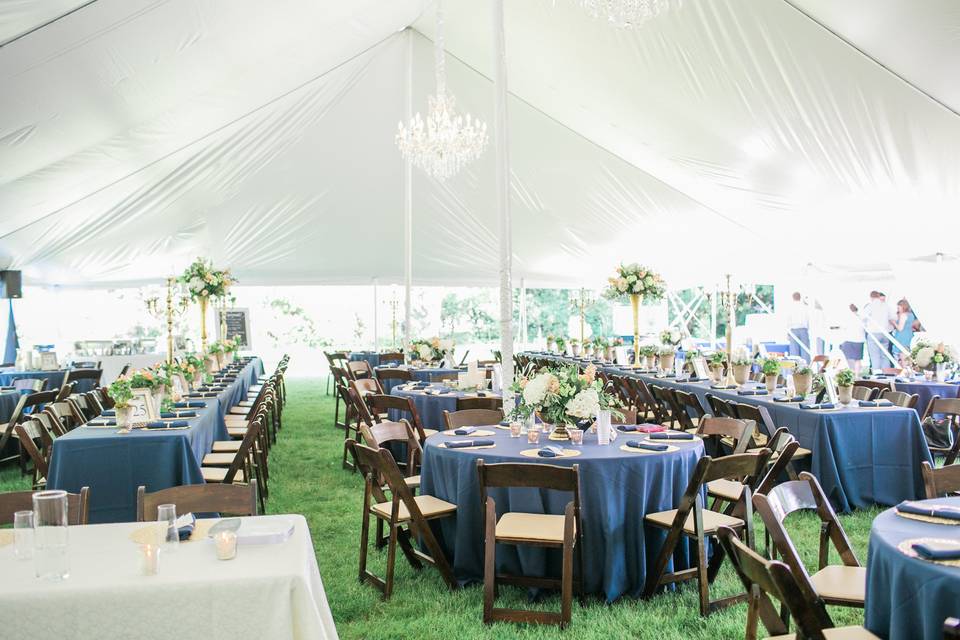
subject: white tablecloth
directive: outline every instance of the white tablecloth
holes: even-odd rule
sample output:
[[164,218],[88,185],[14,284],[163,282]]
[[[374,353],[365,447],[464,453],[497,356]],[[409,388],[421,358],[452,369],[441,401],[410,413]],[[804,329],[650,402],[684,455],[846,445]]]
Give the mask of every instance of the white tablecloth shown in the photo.
[[36,579],[32,561],[16,561],[12,544],[0,547],[0,609],[3,613],[3,637],[67,640],[72,638],[185,640],[292,639],[337,639],[337,634],[324,591],[306,521],[301,515],[269,515],[257,519],[286,518],[296,523],[292,538],[281,544],[241,545],[234,561],[217,561],[213,544],[209,539],[180,544],[177,552],[161,556],[158,576],[140,575],[140,549],[129,536],[144,523],[124,523],[70,527],[70,577],[57,584]]

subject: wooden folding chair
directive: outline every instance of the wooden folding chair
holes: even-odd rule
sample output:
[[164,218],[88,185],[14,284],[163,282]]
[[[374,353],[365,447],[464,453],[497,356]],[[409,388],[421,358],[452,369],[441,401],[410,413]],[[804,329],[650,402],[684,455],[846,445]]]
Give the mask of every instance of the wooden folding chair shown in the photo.
[[872,386],[865,385],[863,381],[858,381],[854,383],[852,390],[852,396],[854,400],[861,401],[872,401],[879,395],[880,391],[879,389]]
[[[759,405],[753,405],[745,403],[732,403],[732,407],[739,419],[754,421],[757,427],[753,436],[754,443],[750,447],[757,448],[767,446],[776,452],[776,448],[771,443],[772,437],[780,430],[776,427],[770,414],[766,407]],[[795,460],[804,460],[812,457],[812,450],[798,446],[791,458]],[[799,473],[792,461],[785,469],[792,480],[797,479]],[[757,431],[762,433],[758,436]]]
[[[575,464],[571,467],[529,463],[505,463],[486,465],[481,458],[477,464],[483,512],[484,542],[484,597],[483,620],[485,624],[501,621],[552,624],[565,628],[571,621],[572,597],[575,588],[582,606],[584,604],[583,579],[583,528],[581,523],[579,485],[579,466]],[[560,579],[540,577],[498,574],[496,570],[496,545],[530,546],[556,548],[562,550],[562,567]],[[526,488],[558,491],[573,494],[562,515],[508,511],[498,517],[495,499],[488,495],[488,488]],[[559,588],[561,592],[561,612],[550,612],[498,608],[494,606],[499,584],[509,584],[528,587]],[[574,555],[577,559],[577,578],[574,568]]]
[[[643,594],[644,599],[652,597],[660,586],[693,579],[698,580],[699,590],[700,615],[705,616],[716,610],[744,600],[745,593],[716,600],[710,600],[709,588],[720,568],[724,555],[716,548],[708,563],[707,538],[715,536],[722,525],[745,533],[750,544],[754,540],[750,489],[746,488],[741,495],[743,519],[704,508],[701,491],[708,483],[721,479],[734,479],[758,476],[764,469],[771,452],[766,449],[756,453],[739,453],[715,460],[708,455],[700,459],[693,473],[677,509],[647,514],[645,524],[668,532],[651,571],[648,572]],[[696,567],[667,573],[666,569],[680,543],[690,537],[697,543]]]
[[[813,640],[880,640],[863,627],[855,626],[836,628],[822,600],[807,597],[812,588],[805,576],[794,571],[785,563],[763,558],[740,540],[732,529],[721,526],[718,537],[724,551],[728,556],[748,594],[748,610],[746,628],[746,640],[755,640],[757,636],[757,622],[762,622],[771,638],[794,638],[794,634],[789,634],[789,615],[794,618],[798,631],[795,637]],[[781,603],[786,609],[779,615],[770,597]]]
[[696,433],[700,423],[704,418],[705,412],[698,398],[693,394],[678,389],[673,391],[673,394],[678,406],[677,416],[682,429],[687,432]]
[[[866,580],[866,569],[860,565],[845,533],[828,499],[814,476],[807,472],[802,472],[797,481],[788,481],[772,488],[765,494],[758,494],[753,497],[754,507],[763,520],[768,538],[772,540],[771,555],[778,554],[798,576],[803,574],[814,590],[806,595],[812,598],[822,598],[827,604],[863,608]],[[815,511],[821,522],[818,561],[819,570],[811,576],[807,571],[794,544],[783,523],[788,516],[799,511]],[[829,542],[838,550],[843,565],[829,564]]]
[[[14,523],[14,514],[18,511],[33,511],[32,497],[35,491],[20,491],[0,493],[0,525],[10,525]],[[68,509],[68,525],[84,525],[88,523],[89,496],[91,490],[85,486],[77,494],[67,493]]]
[[934,468],[929,462],[923,461],[921,467],[926,496],[929,499],[960,494],[960,464],[955,464],[939,468]]
[[[351,440],[347,442],[356,466],[365,477],[359,563],[359,580],[375,586],[383,595],[384,599],[389,599],[393,590],[396,550],[398,546],[414,569],[422,569],[422,561],[435,565],[449,588],[453,591],[459,586],[451,568],[429,524],[433,520],[453,516],[456,512],[457,506],[432,496],[424,495],[414,496],[408,487],[390,452],[385,449],[376,450]],[[386,574],[383,579],[367,569],[368,542],[371,516],[383,521],[389,529]],[[428,553],[422,552],[411,543],[411,539],[418,539]],[[381,482],[385,484],[392,496],[387,498],[382,488]]]
[[465,397],[457,399],[457,411],[477,409],[494,410],[498,410],[502,411],[503,402],[501,397]]
[[258,489],[256,480],[252,480],[248,485],[230,484],[208,484],[179,486],[148,493],[145,486],[138,486],[136,509],[138,522],[151,521],[157,518],[157,507],[162,504],[176,504],[177,514],[196,513],[219,513],[222,517],[225,513],[234,516],[257,516],[257,495]]
[[405,355],[401,350],[396,352],[382,352],[379,357],[380,364],[388,366],[391,364],[403,364],[405,361]]
[[[49,440],[52,446],[52,437],[47,433],[44,425],[38,420],[33,419],[14,426],[21,449],[25,451],[34,465],[32,485],[34,489],[41,489],[45,487],[49,469],[49,457],[52,447],[48,446],[46,441]],[[42,442],[40,446],[36,445],[38,440]]]
[[408,383],[414,380],[412,372],[408,369],[388,367],[379,367],[374,370],[376,378],[384,389],[388,387],[387,381],[390,381],[389,387],[391,388],[396,385]]
[[102,370],[98,368],[74,368],[67,371],[64,378],[64,386],[69,383],[76,383],[79,381],[90,381],[90,388],[95,388],[100,386],[102,375]]
[[455,412],[444,411],[444,418],[447,430],[455,429],[467,426],[490,426],[497,425],[505,418],[502,409],[469,409]]
[[905,392],[888,389],[880,392],[879,400],[887,400],[900,407],[915,409],[919,401],[919,394],[909,394]]
[[649,383],[648,388],[657,406],[657,416],[659,423],[673,429],[676,421],[679,410],[672,391],[670,388]]
[[[245,483],[254,479],[253,462],[251,452],[254,442],[258,436],[262,427],[262,421],[258,418],[251,421],[242,441],[229,466],[201,466],[202,478],[208,483],[220,483],[224,484]],[[264,494],[260,491],[260,510],[265,513],[265,505]]]
[[[923,419],[936,415],[942,414],[944,419],[948,421],[953,440],[952,447],[941,447],[927,446],[934,457],[940,455],[945,457],[944,466],[948,466],[954,464],[960,456],[960,398],[942,398],[938,396],[934,396],[929,403]],[[0,449],[2,449],[2,443],[0,443]]]
[[707,401],[709,409],[713,416],[718,417],[738,418],[736,412],[731,403],[711,393],[706,393],[705,397]]
[[355,380],[366,378],[374,378],[374,373],[369,363],[365,360],[359,360],[357,361],[348,361],[346,364],[346,370],[350,379]]
[[367,398],[368,403],[372,410],[374,416],[381,415],[388,415],[390,410],[398,411],[409,423],[417,435],[422,446],[426,438],[437,433],[437,430],[424,428],[421,421],[415,404],[411,398],[391,395],[372,395]]

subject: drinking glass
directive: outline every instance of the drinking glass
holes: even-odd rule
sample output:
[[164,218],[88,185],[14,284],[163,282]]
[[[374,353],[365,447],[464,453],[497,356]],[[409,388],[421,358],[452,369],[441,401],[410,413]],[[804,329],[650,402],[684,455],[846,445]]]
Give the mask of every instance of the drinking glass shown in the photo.
[[569,428],[568,432],[571,444],[575,446],[580,446],[583,442],[583,430],[578,428]]
[[510,434],[512,438],[517,438],[521,435],[522,423],[514,421],[510,423]]
[[60,581],[69,578],[68,534],[68,503],[66,491],[58,490],[36,492],[32,498],[34,513],[34,559],[37,578],[53,581]]
[[19,560],[28,560],[33,558],[34,536],[34,511],[25,510],[14,512],[14,555]]
[[539,442],[540,434],[540,430],[537,428],[528,429],[528,434],[527,432],[528,440],[528,444],[536,444]]
[[176,522],[177,520],[176,508],[175,504],[163,504],[158,506],[158,520],[160,532],[160,543],[164,550],[171,552],[177,550],[179,543],[179,534]]

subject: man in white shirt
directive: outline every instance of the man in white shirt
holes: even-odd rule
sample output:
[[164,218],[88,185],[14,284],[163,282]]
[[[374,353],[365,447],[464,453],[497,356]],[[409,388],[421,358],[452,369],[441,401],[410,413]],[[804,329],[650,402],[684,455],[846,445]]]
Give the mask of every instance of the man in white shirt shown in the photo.
[[[881,292],[871,290],[869,302],[859,314],[866,333],[866,344],[871,368],[877,370],[887,367],[898,366],[886,354],[890,349],[890,343],[887,334],[894,325],[896,318],[894,311],[887,305],[885,295]],[[850,307],[852,311],[857,312],[856,306],[851,304]]]
[[[811,357],[809,350],[810,344],[809,329],[810,321],[809,306],[803,301],[800,292],[794,292],[788,310],[787,322],[789,343],[789,353],[793,356],[799,356],[809,361]],[[807,349],[800,347],[801,342]]]

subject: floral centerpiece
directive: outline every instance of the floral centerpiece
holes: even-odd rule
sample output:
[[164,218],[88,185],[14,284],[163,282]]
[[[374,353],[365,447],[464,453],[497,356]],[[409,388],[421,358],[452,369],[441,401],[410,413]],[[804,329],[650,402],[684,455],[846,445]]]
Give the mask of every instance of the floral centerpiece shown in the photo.
[[130,386],[134,389],[148,389],[153,397],[154,405],[158,411],[163,401],[166,389],[165,385],[169,383],[169,379],[166,375],[158,376],[154,370],[148,368],[136,371],[130,376]]
[[914,365],[922,370],[934,371],[936,379],[941,382],[945,380],[945,370],[948,365],[957,361],[957,355],[953,346],[930,338],[925,335],[917,335],[911,345],[910,358]]
[[739,385],[743,385],[748,381],[753,362],[749,352],[745,347],[740,346],[733,352],[731,364],[732,371],[735,382]]
[[839,402],[845,405],[851,404],[852,400],[852,392],[855,378],[853,370],[845,369],[838,372],[834,378],[837,386],[838,398]]
[[807,396],[812,390],[813,380],[814,374],[812,368],[804,364],[795,369],[793,376],[794,386],[798,395]]
[[681,331],[675,328],[669,328],[660,332],[659,337],[660,342],[662,345],[676,347],[682,340],[683,336]]
[[643,367],[648,370],[654,369],[656,365],[656,360],[659,353],[659,348],[655,345],[641,345],[637,351],[639,355],[635,358],[638,365],[641,357],[644,358],[644,362]]
[[130,378],[125,375],[121,375],[114,380],[109,386],[107,390],[108,395],[114,404],[117,426],[121,428],[127,428],[132,422],[132,415],[133,409],[130,405],[133,395]]
[[455,346],[453,339],[441,339],[438,337],[433,337],[429,339],[419,339],[412,341],[408,348],[413,358],[421,360],[425,362],[432,363],[440,361],[447,355],[452,355]]
[[[616,275],[608,279],[608,285],[603,294],[607,298],[611,300],[630,300],[633,314],[634,344],[635,348],[640,343],[639,322],[639,307],[642,301],[653,302],[662,298],[665,292],[666,287],[665,283],[660,275],[646,267],[635,263],[627,265],[621,264],[617,269]],[[635,366],[639,366],[639,357],[635,357]]]
[[201,315],[201,348],[205,351],[207,347],[206,312],[210,298],[225,298],[228,290],[235,282],[231,275],[229,270],[215,270],[211,261],[198,257],[183,273],[178,279],[186,288],[191,299],[199,304]]
[[557,351],[560,355],[564,355],[566,351],[567,341],[565,337],[561,336],[556,336],[555,340],[556,344]]
[[552,352],[556,346],[556,340],[554,335],[548,334],[546,337],[546,348],[548,352]]
[[726,360],[726,354],[722,351],[716,351],[708,357],[708,366],[711,374],[711,378],[718,384],[722,382]]
[[204,359],[194,353],[184,355],[184,363],[181,368],[185,379],[192,385],[197,386],[202,382],[207,381],[207,376]]
[[521,397],[511,416],[525,419],[536,413],[545,422],[556,426],[550,439],[561,440],[568,439],[566,427],[592,420],[600,410],[610,410],[615,412],[616,402],[615,396],[607,392],[602,381],[597,378],[595,365],[590,365],[581,373],[577,366],[542,368],[530,377],[522,376],[514,383],[512,390]]
[[580,354],[580,343],[579,339],[575,338],[570,338],[568,342],[570,346],[573,357],[578,357]]
[[770,393],[773,393],[776,387],[781,368],[781,364],[779,360],[775,358],[766,358],[761,365],[761,369],[764,376],[765,386]]

